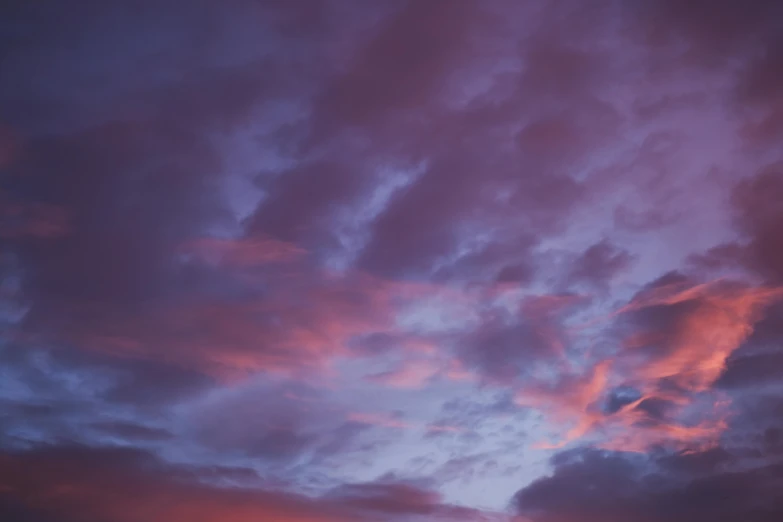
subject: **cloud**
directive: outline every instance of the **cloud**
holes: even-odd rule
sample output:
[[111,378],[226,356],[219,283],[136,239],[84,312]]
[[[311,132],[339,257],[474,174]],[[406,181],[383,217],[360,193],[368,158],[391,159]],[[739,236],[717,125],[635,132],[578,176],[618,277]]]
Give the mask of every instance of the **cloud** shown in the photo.
[[[648,352],[645,368],[640,369],[640,378],[652,380],[668,379],[681,388],[697,392],[707,390],[721,374],[727,358],[747,339],[756,323],[761,320],[765,308],[783,296],[780,289],[774,288],[749,289],[740,287],[736,288],[718,283],[706,286],[695,286],[681,290],[669,285],[656,288],[650,298],[641,297],[628,305],[625,310],[638,310],[637,316],[644,322],[650,321],[653,328],[643,328],[627,341],[626,350]],[[659,318],[664,320],[663,325],[652,322]]]
[[[392,1],[112,1],[68,4],[44,0],[9,4],[0,23],[4,78],[0,92],[0,517],[51,521],[128,522],[171,519],[414,522],[437,520],[646,521],[775,518],[774,486],[779,481],[783,256],[778,238],[783,223],[781,169],[781,10],[778,2],[531,2],[464,0]],[[519,488],[510,513],[483,512],[481,506],[502,507]]]
[[262,519],[294,520],[304,522],[350,522],[369,519],[391,521],[407,514],[423,514],[449,517],[453,520],[482,520],[481,512],[441,504],[437,495],[403,484],[363,484],[347,485],[322,498],[288,494],[271,489],[223,488],[198,482],[200,470],[187,470],[165,463],[139,450],[77,447],[52,447],[16,454],[3,454],[0,463],[2,479],[2,509],[20,516],[38,517],[42,520],[112,520],[132,522],[154,519],[186,519],[206,522],[218,520],[246,521]]
[[566,281],[570,283],[581,283],[600,288],[604,288],[619,274],[628,269],[633,261],[633,256],[628,252],[621,249],[607,241],[604,240],[589,247],[572,263]]
[[[342,453],[358,448],[362,442],[360,438],[367,425],[363,418],[356,417],[346,410],[345,406],[331,402],[316,388],[295,382],[279,381],[265,382],[247,383],[232,390],[225,390],[206,396],[182,409],[182,416],[175,425],[181,433],[185,433],[201,447],[217,453],[230,452],[243,455],[250,459],[263,461],[268,469],[277,466],[283,468],[308,462],[313,467],[325,458],[336,458]],[[274,397],[274,401],[262,400],[266,397]]]
[[783,212],[779,197],[783,192],[783,184],[780,180],[780,165],[770,165],[754,177],[744,181],[737,186],[733,195],[735,205],[737,209],[739,225],[747,235],[749,242],[747,249],[749,265],[776,283],[781,280],[783,263],[783,253],[773,231],[783,222]]
[[[517,493],[514,503],[519,512],[536,521],[550,521],[577,522],[602,520],[611,522],[631,519],[648,521],[723,520],[739,519],[762,522],[775,520],[783,511],[783,507],[773,493],[780,479],[781,469],[779,464],[769,464],[751,468],[702,474],[690,463],[694,458],[715,459],[719,455],[712,450],[708,453],[695,455],[687,454],[648,460],[631,459],[621,454],[586,450],[563,454],[556,459],[554,473],[549,477],[540,479]],[[684,473],[671,473],[673,467]]]
[[558,364],[568,349],[570,340],[563,323],[564,318],[584,301],[579,295],[543,295],[533,296],[519,302],[511,313],[503,307],[490,308],[483,314],[477,327],[462,339],[457,351],[467,368],[475,368],[482,377],[503,382],[511,382],[530,375],[537,364],[542,362]]
[[754,327],[764,316],[765,309],[783,296],[777,288],[749,288],[722,282],[694,285],[676,275],[670,275],[642,291],[617,312],[626,334],[619,352],[589,365],[582,371],[564,371],[553,383],[544,379],[521,384],[514,399],[519,405],[539,408],[561,425],[569,426],[554,447],[561,447],[590,435],[600,437],[594,443],[600,447],[644,452],[654,445],[667,444],[701,447],[714,445],[725,428],[725,404],[731,400],[713,393],[716,385],[726,369],[727,360],[750,336]]

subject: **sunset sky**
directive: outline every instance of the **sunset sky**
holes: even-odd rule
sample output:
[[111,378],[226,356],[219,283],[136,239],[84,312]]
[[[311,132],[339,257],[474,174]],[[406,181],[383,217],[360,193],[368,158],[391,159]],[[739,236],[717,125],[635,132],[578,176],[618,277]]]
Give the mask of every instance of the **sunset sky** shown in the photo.
[[0,516],[2,522],[780,522],[783,518],[783,1],[747,0],[8,0],[0,8]]

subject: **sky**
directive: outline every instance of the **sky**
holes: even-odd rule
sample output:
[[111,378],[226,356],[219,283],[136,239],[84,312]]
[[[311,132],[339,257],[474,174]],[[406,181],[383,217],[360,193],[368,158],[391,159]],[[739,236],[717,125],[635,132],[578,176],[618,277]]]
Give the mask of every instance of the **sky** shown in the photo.
[[776,522],[783,520],[783,110],[783,3],[773,0],[9,0],[0,10],[0,517],[15,522]]

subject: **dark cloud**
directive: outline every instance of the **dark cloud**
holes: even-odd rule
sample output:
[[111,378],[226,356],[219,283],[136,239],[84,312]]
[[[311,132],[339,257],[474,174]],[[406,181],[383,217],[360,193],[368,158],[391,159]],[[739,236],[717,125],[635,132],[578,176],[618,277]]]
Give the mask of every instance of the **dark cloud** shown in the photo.
[[646,15],[644,20],[649,23],[650,33],[654,43],[665,42],[671,43],[678,38],[685,38],[687,43],[693,46],[694,59],[702,59],[706,64],[724,63],[729,57],[760,45],[776,44],[778,36],[780,5],[772,0],[755,0],[743,6],[729,0],[710,2],[703,0],[684,4],[674,1],[652,2],[641,3],[639,14]]
[[[328,158],[297,167],[271,184],[269,202],[262,204],[250,222],[252,229],[304,241],[318,249],[340,250],[339,240],[330,229],[339,211],[350,212],[359,200],[371,195],[378,171],[390,169],[407,173],[408,183],[391,194],[387,203],[374,211],[358,253],[357,267],[385,276],[426,277],[437,267],[441,276],[462,279],[498,277],[523,281],[534,271],[520,250],[513,254],[514,245],[534,245],[541,234],[555,230],[586,190],[564,170],[594,145],[609,137],[618,122],[612,109],[592,98],[591,91],[600,75],[587,55],[538,43],[527,52],[530,64],[511,94],[489,92],[462,108],[460,84],[470,84],[475,70],[491,76],[493,66],[485,56],[497,48],[503,53],[520,54],[518,48],[500,45],[493,26],[506,24],[497,6],[469,1],[410,3],[399,6],[387,19],[316,101],[313,124],[315,131],[308,145]],[[566,86],[579,92],[574,107],[524,123],[521,132],[515,112],[529,109],[522,96],[550,96]],[[470,230],[483,228],[493,231],[487,244],[470,247],[471,253],[459,254]],[[437,31],[433,31],[429,21],[438,18]],[[484,152],[495,145],[496,153],[490,157]]]
[[[241,21],[255,18],[261,24],[272,7],[236,3],[231,10],[219,11],[202,2],[183,10],[174,3],[90,3],[65,9],[53,2],[42,2],[33,7],[16,2],[10,9],[2,36],[10,43],[5,59],[13,82],[5,83],[0,98],[4,119],[26,139],[1,181],[4,195],[27,204],[30,216],[24,226],[3,221],[6,244],[20,260],[23,299],[30,309],[19,328],[49,343],[81,347],[98,344],[104,352],[133,350],[136,343],[149,344],[162,337],[155,317],[194,299],[210,299],[210,288],[220,276],[196,271],[181,263],[181,244],[210,233],[211,227],[230,227],[235,221],[223,188],[227,177],[221,156],[219,137],[245,123],[251,110],[290,93],[279,61],[262,59],[263,47],[275,44],[257,39],[258,29]],[[65,216],[67,223],[44,241],[40,238],[48,208]],[[229,36],[248,39],[246,53],[231,44]]]
[[310,522],[350,522],[362,520],[399,520],[399,515],[424,513],[450,516],[454,520],[472,520],[481,514],[475,511],[441,504],[433,494],[408,485],[357,484],[347,485],[322,498],[286,494],[271,489],[229,488],[205,484],[198,479],[215,476],[215,468],[189,469],[166,463],[141,450],[70,446],[42,448],[21,453],[3,454],[0,460],[0,473],[3,489],[1,509],[23,520],[33,520],[40,514],[42,521],[56,520],[101,522],[109,520],[145,521],[151,519],[186,518],[199,521],[271,519],[292,519]]
[[[539,480],[517,493],[514,503],[520,513],[531,516],[535,521],[620,521],[629,519],[653,522],[662,521],[726,521],[739,519],[762,522],[777,520],[783,513],[783,505],[773,492],[778,488],[783,472],[779,464],[769,464],[737,471],[724,471],[700,476],[697,471],[709,471],[729,457],[714,449],[700,455],[667,456],[663,460],[663,468],[654,460],[650,461],[645,458],[630,458],[623,455],[589,450],[561,457],[555,461],[554,475]],[[682,476],[668,474],[672,467],[685,474]],[[694,463],[695,458],[702,460],[699,464]]]
[[633,255],[608,241],[604,240],[589,247],[572,263],[566,281],[573,283],[584,283],[601,289],[611,282],[613,278],[623,271],[628,269],[633,261]]
[[[204,486],[186,479],[176,467],[171,467],[142,451],[123,449],[94,449],[82,447],[43,449],[27,453],[3,455],[2,473],[5,491],[11,491],[25,508],[67,520],[145,520],[149,517],[160,518],[187,516],[199,520],[216,520],[228,515],[246,517],[300,517],[304,520],[341,520],[337,514],[318,516],[316,508],[309,499],[280,496],[267,492],[234,491]],[[141,510],[133,510],[128,502],[133,497]],[[199,504],[199,509],[194,511],[183,504]],[[177,500],[173,503],[165,501],[166,497]]]
[[725,370],[715,385],[725,389],[734,390],[761,388],[777,383],[783,374],[783,314],[783,308],[778,304],[769,308],[765,317],[757,323],[752,335],[748,339],[746,343],[727,360]]
[[774,164],[767,167],[753,177],[740,183],[736,188],[733,195],[734,203],[737,209],[739,225],[746,234],[749,242],[747,249],[749,266],[774,282],[783,281],[783,249],[778,238],[777,231],[783,222],[783,176],[781,172],[783,165]]
[[331,236],[330,227],[334,212],[342,205],[347,205],[360,196],[364,196],[374,179],[362,170],[368,167],[342,162],[316,162],[312,164],[302,165],[282,174],[269,188],[269,201],[262,205],[253,217],[250,224],[251,233],[266,233],[287,241],[300,242],[322,248],[333,249],[337,246],[338,238]]
[[458,355],[468,367],[476,369],[480,375],[492,381],[511,382],[531,376],[540,363],[545,362],[557,364],[558,359],[565,355],[570,346],[563,322],[567,316],[585,302],[579,296],[573,295],[552,295],[550,296],[533,296],[522,302],[514,314],[501,308],[488,310],[482,317],[480,324],[470,334],[463,337],[457,351]]
[[362,126],[409,116],[404,112],[435,109],[431,104],[443,103],[438,99],[446,88],[456,68],[465,67],[465,58],[470,58],[476,47],[476,38],[486,37],[488,8],[475,0],[460,0],[454,1],[436,0],[428,3],[408,2],[399,4],[352,60],[344,73],[338,76],[326,90],[320,103],[320,117],[334,125]]
[[688,259],[689,264],[699,273],[714,273],[718,274],[722,272],[744,267],[746,250],[738,243],[730,242],[732,243],[724,243],[709,249],[706,252],[695,254]]
[[778,382],[783,375],[783,354],[776,352],[774,353],[764,353],[753,355],[739,356],[729,360],[725,371],[717,383],[718,386],[729,388],[763,385]]
[[741,5],[730,0],[713,2],[699,1],[685,3],[673,1],[643,2],[633,8],[640,22],[641,31],[656,52],[667,50],[663,55],[670,58],[664,69],[683,63],[701,68],[729,69],[732,82],[729,107],[743,113],[747,109],[761,110],[756,118],[747,119],[741,133],[753,150],[759,151],[758,146],[768,146],[781,136],[783,113],[781,109],[780,87],[783,80],[779,58],[783,49],[781,35],[781,5],[773,0],[755,0]]

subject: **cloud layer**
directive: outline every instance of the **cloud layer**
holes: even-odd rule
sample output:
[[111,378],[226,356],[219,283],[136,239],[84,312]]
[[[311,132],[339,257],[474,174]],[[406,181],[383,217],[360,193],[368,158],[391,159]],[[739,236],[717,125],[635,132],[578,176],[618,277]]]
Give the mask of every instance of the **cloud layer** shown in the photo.
[[95,1],[12,1],[0,15],[0,426],[0,519],[13,521],[78,522],[216,521],[409,522],[773,521],[783,518],[778,492],[783,480],[783,187],[782,8],[774,1],[517,2],[510,0],[360,0]]

